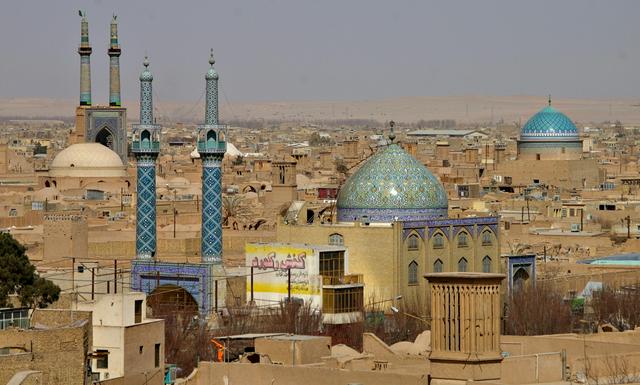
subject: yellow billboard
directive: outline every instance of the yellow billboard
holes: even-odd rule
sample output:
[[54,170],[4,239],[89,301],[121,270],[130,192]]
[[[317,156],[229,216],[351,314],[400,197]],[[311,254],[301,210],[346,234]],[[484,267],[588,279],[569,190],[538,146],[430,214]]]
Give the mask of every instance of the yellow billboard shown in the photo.
[[[253,283],[254,301],[278,302],[286,298],[288,291],[288,279],[289,269],[291,272],[291,295],[315,302],[320,304],[321,288],[321,278],[319,274],[319,263],[317,250],[303,246],[273,243],[248,243],[245,247],[246,266],[253,268]],[[251,277],[248,273],[247,280],[247,298],[251,290]]]

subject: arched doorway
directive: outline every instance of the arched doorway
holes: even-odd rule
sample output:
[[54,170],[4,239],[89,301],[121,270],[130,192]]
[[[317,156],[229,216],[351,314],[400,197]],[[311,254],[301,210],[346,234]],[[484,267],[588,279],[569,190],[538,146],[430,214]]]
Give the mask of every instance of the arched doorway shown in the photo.
[[113,150],[114,146],[114,139],[113,135],[110,130],[106,127],[103,127],[98,133],[95,140],[96,142],[101,144]]
[[196,301],[190,293],[182,287],[175,285],[161,285],[153,290],[147,299],[148,311],[150,317],[157,318],[163,318],[178,314],[184,318],[191,318],[198,314],[198,305]]
[[526,269],[521,267],[514,273],[513,278],[513,290],[516,291],[525,288],[529,280],[530,276],[527,270]]

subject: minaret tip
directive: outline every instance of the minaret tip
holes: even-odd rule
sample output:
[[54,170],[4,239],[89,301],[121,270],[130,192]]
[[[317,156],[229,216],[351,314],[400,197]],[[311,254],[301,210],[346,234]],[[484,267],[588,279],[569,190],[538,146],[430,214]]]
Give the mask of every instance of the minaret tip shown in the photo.
[[116,23],[117,15],[114,13],[112,16],[112,23]]
[[215,62],[213,54],[213,50],[211,47],[210,54],[209,63],[212,67],[215,63]]
[[390,129],[389,138],[392,143],[395,140],[396,136],[394,130],[395,123],[392,119],[389,123]]
[[548,104],[550,107],[552,102],[551,95],[551,94],[549,94],[548,97]]
[[148,56],[145,55],[145,57],[143,61],[143,64],[145,68],[149,68],[148,67],[150,63],[149,62]]

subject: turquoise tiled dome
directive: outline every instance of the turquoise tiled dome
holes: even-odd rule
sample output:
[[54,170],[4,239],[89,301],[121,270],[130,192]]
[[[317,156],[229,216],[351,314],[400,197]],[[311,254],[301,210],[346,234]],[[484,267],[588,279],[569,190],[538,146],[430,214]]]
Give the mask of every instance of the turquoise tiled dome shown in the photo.
[[574,123],[565,115],[551,106],[547,106],[532,117],[524,126],[521,131],[521,140],[560,139],[578,139],[578,131]]
[[447,195],[443,187],[437,179],[427,168],[396,144],[392,144],[379,151],[363,164],[361,168],[347,180],[340,190],[337,202],[337,212],[339,221],[365,220],[371,222],[389,222],[395,220],[416,220],[441,217],[447,217],[448,201]]

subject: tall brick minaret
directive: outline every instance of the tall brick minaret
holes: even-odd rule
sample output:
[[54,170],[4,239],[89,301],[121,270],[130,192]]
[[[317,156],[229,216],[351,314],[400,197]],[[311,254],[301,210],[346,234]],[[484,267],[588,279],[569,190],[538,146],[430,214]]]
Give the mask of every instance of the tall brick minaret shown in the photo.
[[80,63],[80,106],[91,106],[91,84],[90,61],[90,57],[92,50],[89,41],[88,22],[86,14],[86,11],[79,11],[81,18],[81,42],[78,51],[81,60]]
[[121,50],[118,41],[117,20],[116,22],[117,16],[113,15],[110,27],[110,45],[108,50],[108,54],[110,58],[110,71],[109,104],[110,106],[119,107],[121,106],[120,81],[120,75],[119,58],[121,54]]

